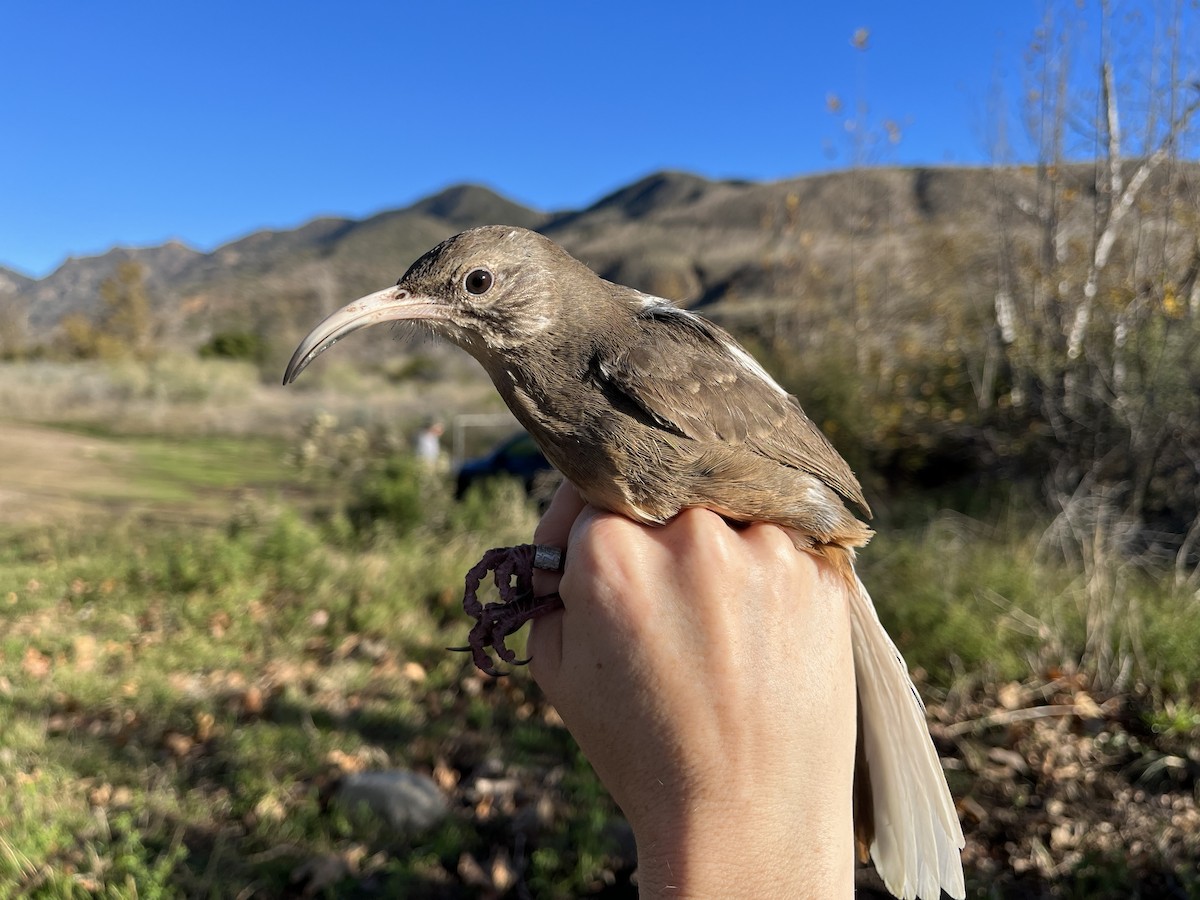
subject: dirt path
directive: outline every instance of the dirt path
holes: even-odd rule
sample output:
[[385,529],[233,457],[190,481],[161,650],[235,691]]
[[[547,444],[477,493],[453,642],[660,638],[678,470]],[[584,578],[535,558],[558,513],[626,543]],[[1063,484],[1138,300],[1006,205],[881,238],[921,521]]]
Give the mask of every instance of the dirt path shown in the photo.
[[129,464],[134,455],[132,450],[112,441],[42,426],[0,422],[0,525],[42,524],[111,512],[110,503],[122,497],[129,485],[121,466]]

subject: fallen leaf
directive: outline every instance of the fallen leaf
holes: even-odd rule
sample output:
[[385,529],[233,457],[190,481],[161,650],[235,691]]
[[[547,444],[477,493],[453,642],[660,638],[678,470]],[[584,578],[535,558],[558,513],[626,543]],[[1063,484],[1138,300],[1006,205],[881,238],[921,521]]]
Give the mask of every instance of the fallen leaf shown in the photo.
[[40,680],[45,678],[50,672],[51,666],[50,658],[31,646],[26,648],[23,658],[22,665],[23,671],[32,678]]
[[492,859],[490,867],[490,875],[493,889],[502,894],[506,892],[516,883],[518,873],[511,863],[505,848],[500,848]]
[[459,877],[466,885],[474,887],[491,888],[491,883],[487,874],[476,858],[467,851],[460,855],[456,869]]
[[263,821],[278,822],[283,821],[287,814],[286,809],[278,797],[271,794],[266,794],[255,804],[254,813],[258,820]]
[[1029,765],[1023,756],[1015,751],[1000,747],[993,747],[988,750],[987,755],[989,759],[1016,773],[1025,774],[1029,773]]
[[339,749],[333,749],[326,755],[325,762],[336,767],[341,772],[350,774],[362,772],[367,768],[368,762],[360,756],[348,754]]
[[447,765],[443,762],[439,760],[434,767],[432,774],[433,779],[441,789],[448,792],[454,789],[457,785],[459,780],[459,776],[456,770]]
[[491,817],[494,804],[494,797],[491,794],[483,795],[475,806],[474,813],[476,820],[481,822],[486,821]]
[[957,804],[960,811],[969,816],[978,822],[983,822],[989,817],[985,807],[972,797],[968,796],[960,799]]
[[219,639],[224,636],[232,621],[230,615],[224,611],[220,611],[211,617],[209,623],[209,630],[212,637]]
[[256,685],[251,685],[246,689],[241,698],[241,708],[244,715],[251,716],[260,716],[263,712],[265,708],[265,704],[264,695],[262,689]]
[[1104,713],[1101,708],[1087,692],[1083,691],[1079,691],[1074,696],[1075,713],[1080,717],[1086,719],[1100,719],[1104,717]]
[[96,665],[98,653],[98,643],[95,637],[89,634],[77,635],[73,641],[73,655],[75,670],[85,673],[92,671]]
[[1000,687],[998,693],[997,698],[1001,707],[1007,710],[1011,710],[1016,709],[1023,705],[1021,685],[1017,682],[1008,682]]
[[203,711],[196,714],[195,720],[196,724],[195,739],[201,743],[206,742],[213,736],[215,724],[215,717],[209,712]]
[[179,758],[187,756],[194,746],[195,742],[192,738],[179,732],[169,731],[163,735],[163,745],[175,756]]

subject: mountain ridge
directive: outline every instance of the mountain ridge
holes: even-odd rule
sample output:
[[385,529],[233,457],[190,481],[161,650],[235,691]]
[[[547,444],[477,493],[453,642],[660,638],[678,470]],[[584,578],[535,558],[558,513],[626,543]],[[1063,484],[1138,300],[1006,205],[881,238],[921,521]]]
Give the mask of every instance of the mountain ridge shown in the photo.
[[[994,264],[994,232],[1001,222],[1029,240],[1037,227],[1022,210],[1037,189],[1037,171],[1029,166],[1000,169],[969,167],[870,168],[828,172],[768,182],[710,179],[680,170],[656,172],[615,190],[582,209],[545,212],[522,205],[489,188],[472,184],[454,185],[408,205],[362,218],[316,217],[292,229],[260,229],[205,253],[173,240],[154,247],[116,247],[101,255],[71,259],[41,280],[0,268],[0,314],[19,323],[31,342],[49,342],[62,319],[75,312],[96,319],[102,306],[98,288],[126,260],[140,264],[166,342],[194,347],[223,327],[262,328],[273,315],[288,321],[292,330],[354,297],[394,282],[415,258],[441,240],[474,224],[510,224],[542,230],[605,277],[734,319],[777,308],[813,317],[813,327],[845,310],[851,283],[894,306],[893,313],[913,313],[924,280],[959,277],[976,283]],[[1094,196],[1094,166],[1079,163],[1055,173],[1065,195],[1081,198],[1076,209],[1063,205],[1068,234],[1088,237],[1087,199]],[[1200,166],[1182,163],[1171,177],[1196,179]],[[1154,197],[1153,184],[1142,195]]]

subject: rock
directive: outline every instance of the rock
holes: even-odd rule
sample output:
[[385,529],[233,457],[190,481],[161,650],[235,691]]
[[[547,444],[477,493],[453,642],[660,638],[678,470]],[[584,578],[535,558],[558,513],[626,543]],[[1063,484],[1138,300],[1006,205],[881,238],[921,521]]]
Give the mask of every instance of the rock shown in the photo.
[[445,795],[430,778],[405,770],[356,772],[343,778],[335,794],[334,801],[351,816],[365,807],[401,834],[414,834],[433,827],[446,816],[448,805]]

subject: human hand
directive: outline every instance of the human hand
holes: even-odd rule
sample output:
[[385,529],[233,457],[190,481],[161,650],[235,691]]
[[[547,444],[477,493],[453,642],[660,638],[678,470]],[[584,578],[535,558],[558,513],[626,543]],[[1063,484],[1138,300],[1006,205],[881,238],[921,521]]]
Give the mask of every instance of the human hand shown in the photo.
[[535,542],[568,548],[564,574],[535,573],[535,594],[560,591],[565,608],[534,620],[528,644],[533,674],[632,825],[639,850],[639,887],[642,898],[697,896],[747,897],[851,895],[853,877],[851,785],[854,762],[856,701],[847,609],[840,581],[824,563],[795,549],[786,531],[765,523],[734,528],[711,511],[688,509],[664,526],[649,527],[585,506],[573,486],[564,483],[535,532]]

